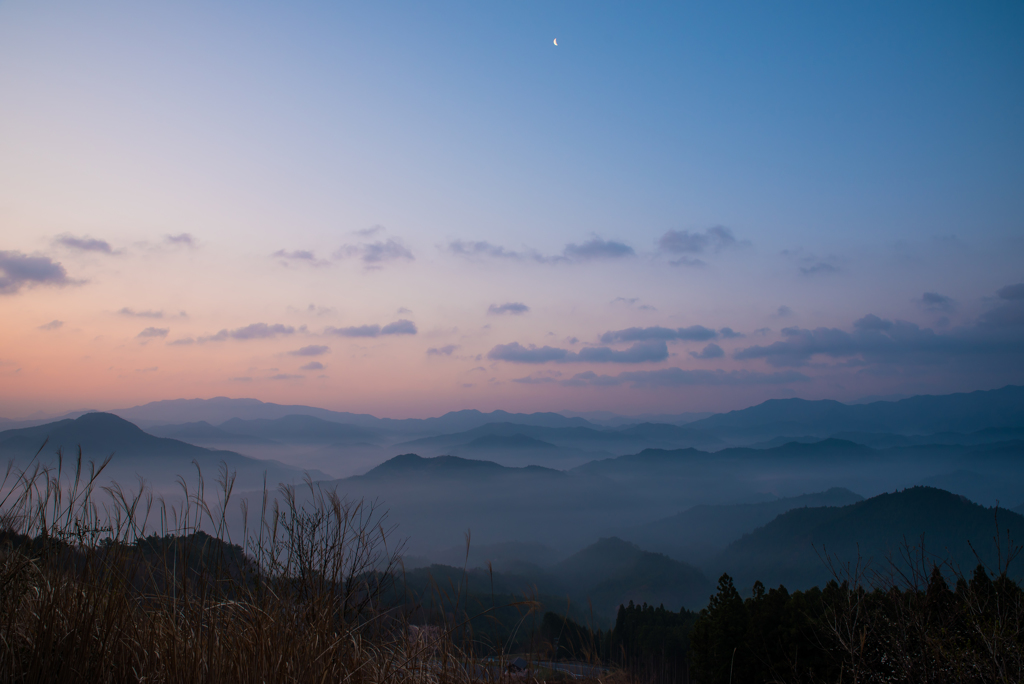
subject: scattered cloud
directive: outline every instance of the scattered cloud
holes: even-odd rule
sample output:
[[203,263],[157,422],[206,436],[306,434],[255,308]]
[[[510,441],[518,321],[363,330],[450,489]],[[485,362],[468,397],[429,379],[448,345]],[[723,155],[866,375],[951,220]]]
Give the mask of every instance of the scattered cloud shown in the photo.
[[454,345],[450,344],[437,348],[429,348],[426,352],[428,356],[451,356],[453,352],[460,348],[459,345]]
[[1008,285],[1003,287],[997,291],[997,296],[1001,299],[1015,301],[1024,300],[1024,283],[1017,283],[1019,284]]
[[198,243],[195,237],[189,233],[181,233],[176,235],[166,235],[163,241],[167,244],[175,246],[183,246],[191,248],[197,247]]
[[112,255],[117,253],[107,241],[88,237],[76,237],[69,234],[63,234],[55,239],[54,243],[64,247],[78,251],[97,252]]
[[636,256],[633,248],[621,242],[601,239],[596,237],[581,244],[570,243],[565,246],[561,255],[546,256],[535,250],[516,251],[484,241],[451,241],[446,248],[451,254],[468,258],[483,257],[521,261],[532,261],[540,263],[585,262],[597,260],[615,259]]
[[935,292],[925,292],[919,300],[916,300],[918,304],[928,311],[948,313],[952,312],[955,307],[955,303],[952,298]]
[[740,338],[744,337],[744,335],[735,331],[728,327],[719,329],[719,335],[724,339],[729,339]]
[[53,320],[48,323],[38,326],[38,330],[54,330],[58,329],[64,325],[64,322],[59,320]]
[[313,361],[308,363],[301,366],[301,370],[311,371],[314,370],[323,370],[325,367],[321,362]]
[[516,378],[511,381],[522,384],[549,384],[557,382],[564,375],[559,371],[551,369],[547,369],[532,373],[528,376],[521,378]]
[[648,311],[656,311],[657,309],[651,305],[643,304],[638,304],[640,298],[633,298],[617,297],[609,303],[612,305],[622,305],[639,310]]
[[499,305],[491,304],[488,309],[489,314],[507,314],[519,315],[528,312],[531,308],[521,302],[510,302]]
[[794,312],[792,308],[786,305],[782,305],[778,307],[775,316],[779,318],[783,318],[791,316]]
[[488,354],[488,359],[506,361],[517,363],[545,363],[551,361],[564,361],[571,352],[564,349],[547,346],[537,348],[536,346],[524,347],[517,342],[495,346]]
[[987,329],[1012,328],[1019,326],[1024,326],[1024,283],[1005,286],[997,291],[997,296],[1001,303],[981,316],[979,320],[979,325]]
[[342,328],[328,327],[325,331],[326,334],[331,334],[346,337],[361,337],[374,338],[385,335],[397,335],[410,334],[415,335],[418,331],[414,323],[408,320],[402,319],[383,326],[374,324],[370,325],[354,326]]
[[782,250],[781,255],[797,262],[801,274],[807,276],[821,275],[839,272],[845,260],[834,254],[821,258],[813,254],[806,253],[802,248]]
[[280,260],[281,265],[288,266],[292,263],[304,263],[315,266],[320,266],[325,265],[329,262],[317,258],[314,252],[307,250],[302,250],[288,251],[280,248],[270,256]]
[[324,333],[347,337],[376,337],[380,335],[381,326],[377,325],[365,325],[361,326],[353,326],[341,328],[328,327]]
[[169,333],[169,329],[165,328],[147,327],[136,336],[138,338],[165,338]]
[[414,254],[398,240],[393,238],[388,238],[387,240],[353,245],[345,245],[335,252],[334,257],[339,259],[348,258],[358,258],[369,268],[379,268],[385,263],[400,260],[414,260]]
[[854,322],[851,331],[834,328],[803,329],[791,326],[780,331],[784,339],[767,345],[756,345],[736,351],[733,357],[740,360],[761,359],[775,367],[798,367],[808,365],[816,355],[837,359],[851,359],[864,364],[881,365],[892,364],[915,365],[954,362],[962,365],[961,360],[972,355],[987,364],[1006,368],[1007,359],[1019,366],[1020,349],[1024,348],[1024,299],[997,306],[979,317],[976,324],[940,332],[906,321],[884,319],[870,313]]
[[625,350],[615,350],[608,347],[588,347],[576,352],[549,346],[538,347],[534,346],[525,347],[517,342],[495,346],[488,354],[488,359],[516,363],[538,364],[550,362],[567,363],[579,362],[602,363],[638,363],[664,361],[668,356],[668,350],[664,341],[640,341]]
[[600,338],[601,342],[608,344],[618,342],[624,342],[654,340],[672,341],[676,340],[697,341],[705,341],[714,339],[719,335],[714,330],[698,325],[683,327],[674,329],[657,326],[644,328],[634,327],[626,329],[606,332]]
[[279,373],[269,377],[270,380],[293,380],[302,379],[306,376],[299,374],[291,374]]
[[229,339],[241,340],[264,339],[273,338],[278,336],[295,334],[295,327],[279,324],[255,323],[250,325],[232,330],[223,329],[214,335],[200,337],[195,340],[199,343],[215,341],[221,341]]
[[253,377],[247,376],[241,376],[239,377],[233,377],[229,378],[229,381],[238,382],[251,382]]
[[408,334],[415,335],[418,331],[414,323],[408,320],[402,319],[383,326],[380,332],[381,335],[403,335]]
[[485,241],[465,241],[457,240],[449,243],[448,247],[448,251],[454,255],[466,257],[487,257],[505,259],[518,260],[528,258],[529,255],[523,253],[512,251]]
[[196,343],[195,339],[191,337],[185,337],[166,343],[170,346],[185,346],[192,345]]
[[720,346],[714,343],[708,343],[701,352],[690,352],[691,356],[698,359],[712,359],[724,357],[724,351]]
[[703,231],[669,230],[658,239],[658,248],[660,252],[680,256],[670,263],[679,266],[703,266],[706,262],[692,255],[718,252],[741,244],[729,229],[721,226],[715,226]]
[[67,277],[65,269],[59,262],[55,262],[45,256],[29,256],[17,251],[0,251],[0,294],[16,294],[22,287],[45,284],[61,286],[75,283]]
[[579,245],[575,244],[570,244],[565,247],[564,256],[570,260],[581,261],[587,261],[599,259],[614,259],[635,256],[635,252],[633,248],[623,243],[615,241],[608,241],[598,238],[594,238]]
[[627,371],[614,376],[598,375],[591,371],[578,374],[569,379],[561,381],[561,385],[578,387],[595,386],[610,386],[629,385],[635,388],[647,388],[693,386],[754,385],[777,385],[808,381],[807,375],[794,371],[764,373],[741,370],[685,370],[675,367],[651,371]]
[[127,307],[125,307],[116,312],[120,315],[129,317],[152,318],[157,319],[165,317],[163,311],[143,310],[145,311],[136,311]]
[[306,357],[320,356],[330,352],[330,347],[323,345],[308,345],[296,350],[288,352],[289,355],[295,356]]
[[376,224],[367,228],[353,231],[353,235],[354,234],[361,237],[370,237],[379,233],[387,231],[382,225]]
[[511,381],[522,384],[552,384],[558,382],[556,378],[548,376],[528,376],[520,378],[515,378]]

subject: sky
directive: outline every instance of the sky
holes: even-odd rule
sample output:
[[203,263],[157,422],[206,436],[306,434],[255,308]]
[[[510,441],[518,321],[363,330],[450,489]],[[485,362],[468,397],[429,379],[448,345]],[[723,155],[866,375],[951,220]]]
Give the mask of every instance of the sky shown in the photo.
[[638,413],[730,410],[781,397],[842,400],[987,389],[1024,382],[1024,7],[1020,2],[964,3],[310,3],[89,3],[9,1],[0,9],[0,417],[126,407],[160,399],[232,396],[396,417],[425,417],[459,409]]

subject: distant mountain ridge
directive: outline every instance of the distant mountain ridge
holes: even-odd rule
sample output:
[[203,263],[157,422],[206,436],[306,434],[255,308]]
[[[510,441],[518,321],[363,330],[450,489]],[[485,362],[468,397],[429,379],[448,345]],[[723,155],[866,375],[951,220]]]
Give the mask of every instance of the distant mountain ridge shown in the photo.
[[271,420],[293,415],[306,415],[333,422],[401,433],[419,434],[467,430],[487,423],[513,420],[522,424],[552,426],[587,426],[592,424],[581,418],[569,418],[556,413],[517,414],[499,410],[487,414],[474,409],[449,412],[439,417],[422,419],[401,419],[381,418],[368,414],[357,414],[301,405],[281,405],[249,398],[237,399],[225,397],[216,397],[209,399],[179,399],[155,401],[140,406],[110,411],[115,414],[144,426],[159,424],[172,424],[202,421],[219,424],[234,418],[245,420]]
[[888,432],[899,434],[922,434],[940,432],[972,432],[992,428],[1024,426],[1024,386],[1006,386],[1001,389],[944,395],[921,395],[893,402],[880,401],[867,404],[850,405],[830,400],[776,399],[745,409],[716,415],[687,424],[689,428],[713,431],[733,431],[749,435],[764,434],[832,434],[845,431]]

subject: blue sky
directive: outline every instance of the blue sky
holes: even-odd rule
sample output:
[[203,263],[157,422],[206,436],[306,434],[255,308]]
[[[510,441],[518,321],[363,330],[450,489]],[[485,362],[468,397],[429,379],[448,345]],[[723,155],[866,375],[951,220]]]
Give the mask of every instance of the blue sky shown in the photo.
[[[422,4],[32,3],[0,3],[0,87],[8,102],[0,111],[0,220],[8,286],[0,308],[12,323],[0,338],[0,372],[11,374],[0,401],[0,416],[30,407],[122,404],[171,396],[245,395],[410,416],[451,408],[720,410],[783,395],[852,399],[864,394],[964,390],[1024,381],[1016,333],[965,361],[954,352],[928,365],[825,350],[809,355],[801,382],[657,389],[611,383],[585,395],[566,382],[582,372],[613,377],[638,368],[576,365],[539,388],[519,366],[488,356],[498,345],[549,346],[577,355],[607,332],[634,327],[728,327],[742,333],[713,357],[679,339],[644,371],[778,372],[748,348],[786,342],[818,328],[856,335],[866,314],[966,339],[1006,301],[997,292],[1024,280],[1024,43],[1024,8],[1019,3],[729,4],[464,3]],[[414,321],[411,337],[337,342],[321,374],[280,363],[300,335],[320,344],[335,330]],[[207,338],[258,323],[295,329],[244,347],[183,351],[175,340]],[[19,258],[59,263],[66,277],[16,280]],[[124,310],[161,312],[165,337],[144,336]],[[486,313],[509,302],[527,305],[520,313]],[[71,378],[74,391],[56,397],[61,378]],[[103,241],[108,250],[83,248],[85,239]]]

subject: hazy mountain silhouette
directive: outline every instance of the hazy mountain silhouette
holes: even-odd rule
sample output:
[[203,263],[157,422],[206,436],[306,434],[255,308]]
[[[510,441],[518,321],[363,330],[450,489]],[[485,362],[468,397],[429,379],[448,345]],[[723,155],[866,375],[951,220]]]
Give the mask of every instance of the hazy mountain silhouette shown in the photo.
[[1024,427],[1024,386],[1007,386],[1000,389],[936,396],[924,395],[893,402],[882,401],[866,404],[850,405],[828,400],[781,399],[768,401],[750,408],[716,415],[688,424],[691,429],[712,431],[717,434],[778,436],[783,434],[828,435],[846,431],[865,432],[888,432],[898,434],[924,434],[940,432],[973,432],[987,428]]
[[803,507],[843,506],[863,500],[861,496],[843,488],[835,488],[822,492],[758,503],[726,505],[698,505],[672,516],[622,531],[621,536],[647,549],[696,563],[704,562],[742,536],[767,523],[783,512]]
[[[930,572],[932,562],[949,561],[968,574],[977,564],[979,558],[994,570],[999,563],[995,539],[998,535],[1004,557],[1011,542],[1019,545],[1024,538],[1024,517],[1009,510],[985,508],[951,492],[928,487],[915,487],[898,492],[884,494],[844,507],[799,508],[783,513],[766,525],[730,544],[714,561],[714,567],[734,575],[738,587],[746,589],[757,579],[769,587],[784,583],[790,590],[824,584],[832,577],[823,559],[831,556],[838,565],[870,562],[870,570],[888,572],[890,559],[902,569],[906,565],[900,554],[906,544],[917,546],[923,541]],[[1024,576],[1019,564],[1010,571],[1017,578]]]
[[367,480],[404,479],[413,478],[417,480],[424,478],[496,478],[525,475],[548,478],[553,477],[564,479],[565,475],[562,471],[536,466],[528,466],[520,468],[506,467],[493,462],[460,458],[453,456],[441,456],[429,458],[423,458],[415,454],[406,454],[397,456],[374,468],[364,475],[348,478],[348,481]]
[[473,409],[450,412],[436,418],[418,419],[391,419],[300,405],[282,405],[245,398],[216,397],[211,399],[179,399],[158,401],[139,406],[111,411],[117,415],[145,426],[206,421],[212,424],[220,424],[234,418],[245,420],[272,420],[294,415],[312,416],[323,420],[402,434],[436,434],[466,430],[491,422],[509,421],[527,425],[537,425],[553,427],[586,426],[591,424],[581,418],[571,418],[555,413],[518,414],[501,411],[485,413]]
[[205,421],[199,421],[190,423],[153,426],[145,430],[150,434],[160,437],[175,439],[199,445],[208,444],[277,444],[272,440],[250,435],[230,433]]
[[482,437],[513,437],[517,435],[543,441],[561,448],[575,449],[579,451],[621,454],[633,453],[650,447],[716,446],[722,443],[720,439],[704,431],[698,431],[674,425],[643,424],[622,428],[604,428],[580,426],[568,427],[538,426],[505,422],[485,424],[463,432],[424,437],[399,444],[396,448],[424,451],[447,451],[467,445]]
[[380,433],[373,429],[330,421],[313,416],[296,414],[274,419],[259,419],[245,420],[238,418],[232,418],[219,425],[219,429],[227,433],[287,443],[363,443],[377,441],[380,437]]
[[[195,473],[194,460],[199,464],[204,474],[212,483],[222,462],[231,470],[238,473],[238,486],[261,486],[264,470],[272,488],[278,482],[300,481],[304,472],[277,462],[253,459],[231,451],[211,450],[176,440],[150,435],[128,421],[109,413],[89,413],[73,420],[69,419],[43,425],[0,432],[0,458],[12,459],[23,468],[46,442],[40,457],[40,463],[55,463],[57,448],[63,449],[65,460],[76,457],[80,445],[85,460],[100,463],[110,454],[115,454],[107,472],[107,479],[116,479],[125,485],[134,485],[138,473],[157,485],[172,484],[177,476],[189,478]],[[313,477],[323,477],[322,473],[312,472]]]
[[[980,445],[1005,441],[1024,439],[1024,428],[1002,427],[1004,428],[988,428],[969,433],[951,432],[942,432],[919,435],[900,435],[892,433],[878,433],[849,431],[834,433],[830,438],[848,441],[878,449],[927,445]],[[771,448],[791,442],[813,443],[822,441],[822,437],[813,435],[789,436],[783,435],[749,445],[753,448]]]

